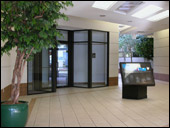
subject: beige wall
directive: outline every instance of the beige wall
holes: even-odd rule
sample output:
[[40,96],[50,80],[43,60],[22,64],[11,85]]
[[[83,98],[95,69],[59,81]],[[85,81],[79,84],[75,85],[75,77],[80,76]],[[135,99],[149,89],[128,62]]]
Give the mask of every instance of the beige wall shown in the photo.
[[108,22],[93,20],[91,20],[83,18],[69,16],[69,21],[65,21],[61,20],[58,21],[59,25],[60,28],[64,28],[81,29],[93,29],[105,31],[109,31],[110,33],[110,50],[109,57],[110,55],[109,70],[109,77],[118,77],[118,55],[119,43],[118,45],[119,35],[118,24]]
[[[9,57],[7,54],[4,54],[1,58],[1,89],[5,87],[10,84],[11,72],[10,55]],[[1,40],[1,46],[4,44]]]
[[[15,62],[16,56],[15,48],[11,50],[10,55],[9,57],[7,54],[4,54],[1,58],[1,89],[2,89],[11,84],[13,70]],[[27,69],[25,66],[25,69],[22,80],[21,82],[23,83],[27,83]],[[4,43],[1,41],[1,45],[2,47]]]
[[166,30],[159,31],[154,33],[154,72],[156,73],[169,75],[169,29],[164,29]]

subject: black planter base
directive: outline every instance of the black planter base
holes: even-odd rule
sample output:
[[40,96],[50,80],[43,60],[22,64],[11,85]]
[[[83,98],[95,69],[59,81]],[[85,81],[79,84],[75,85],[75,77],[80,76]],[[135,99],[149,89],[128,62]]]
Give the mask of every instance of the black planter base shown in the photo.
[[147,98],[147,86],[135,85],[127,85],[129,86],[125,85],[124,84],[123,89],[122,98],[131,99],[142,99]]

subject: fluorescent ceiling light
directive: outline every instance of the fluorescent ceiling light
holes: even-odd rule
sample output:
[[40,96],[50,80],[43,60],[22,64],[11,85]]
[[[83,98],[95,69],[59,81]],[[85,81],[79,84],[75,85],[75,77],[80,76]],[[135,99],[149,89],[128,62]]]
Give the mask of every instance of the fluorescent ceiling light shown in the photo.
[[113,5],[117,3],[117,1],[95,1],[93,5],[92,6],[92,7],[101,9],[106,10],[110,9]]
[[163,9],[159,7],[154,5],[150,5],[141,10],[132,15],[134,17],[140,18],[144,18],[159,11]]
[[165,11],[160,13],[149,18],[147,20],[155,22],[156,21],[162,20],[163,19],[169,17],[169,10],[167,10]]
[[125,1],[124,3],[117,8],[116,9],[114,12],[126,15],[127,14],[131,11],[138,7],[139,6],[145,2],[139,1]]
[[113,12],[121,14],[126,15],[126,13],[121,11],[116,10]]

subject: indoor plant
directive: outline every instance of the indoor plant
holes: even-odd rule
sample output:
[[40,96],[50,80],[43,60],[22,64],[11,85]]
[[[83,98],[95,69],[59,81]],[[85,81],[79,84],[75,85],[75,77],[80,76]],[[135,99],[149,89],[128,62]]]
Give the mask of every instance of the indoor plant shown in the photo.
[[139,35],[141,36],[137,36],[136,39],[137,43],[135,48],[137,53],[141,56],[148,60],[153,60],[153,38],[149,38],[145,36]]
[[[61,9],[64,9],[73,3],[69,1],[1,1],[1,40],[4,44],[1,48],[1,58],[4,53],[10,54],[9,53],[12,48],[16,48],[16,58],[15,65],[13,71],[12,81],[11,102],[1,102],[1,126],[13,126],[11,127],[20,126],[24,126],[26,122],[28,113],[28,107],[27,102],[22,101],[18,101],[20,91],[20,87],[21,79],[23,74],[26,61],[30,59],[33,54],[40,52],[43,47],[47,48],[52,47],[53,49],[56,45],[56,36],[61,36],[61,34],[56,30],[57,22],[56,20],[62,18],[66,21],[68,19],[65,14],[61,13]],[[23,113],[20,111],[23,110]]]

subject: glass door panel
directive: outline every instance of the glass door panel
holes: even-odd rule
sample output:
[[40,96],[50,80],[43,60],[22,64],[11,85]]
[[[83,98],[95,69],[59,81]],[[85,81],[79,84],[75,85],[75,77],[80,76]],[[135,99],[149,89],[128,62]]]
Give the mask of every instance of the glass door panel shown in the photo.
[[106,86],[107,84],[107,61],[108,63],[107,58],[107,32],[97,31],[92,31],[92,87],[97,87]]
[[41,52],[34,55],[34,59],[33,60],[28,62],[28,94],[35,94],[40,93],[51,92],[52,90],[52,86],[51,82],[52,80],[51,75],[52,65],[51,67],[52,61],[49,61],[52,56],[51,52],[53,51],[43,48]]
[[106,86],[107,76],[107,45],[102,43],[93,43],[92,46],[92,87],[95,87]]
[[60,44],[58,45],[57,56],[58,59],[57,60],[57,87],[69,86],[68,85],[68,45],[64,44]]
[[74,86],[81,87],[88,87],[88,43],[74,43]]

